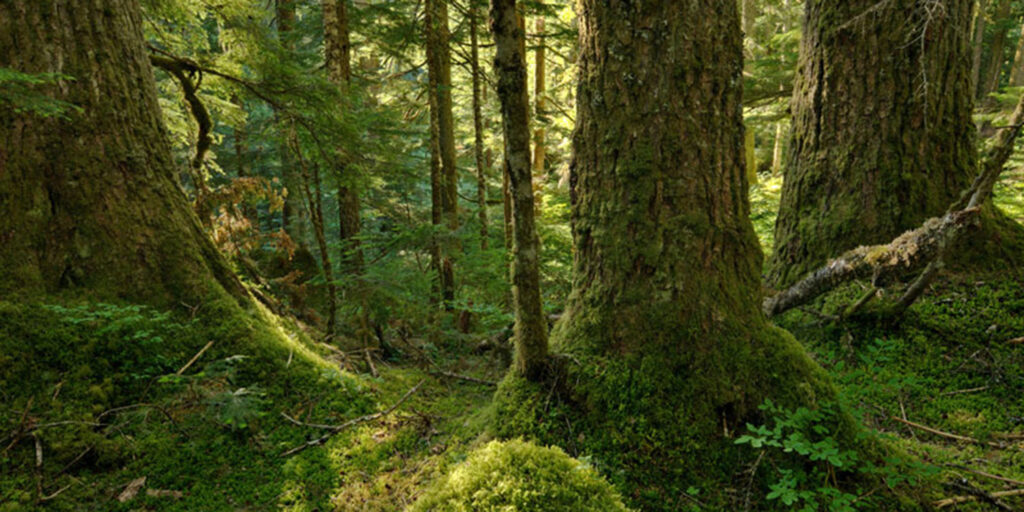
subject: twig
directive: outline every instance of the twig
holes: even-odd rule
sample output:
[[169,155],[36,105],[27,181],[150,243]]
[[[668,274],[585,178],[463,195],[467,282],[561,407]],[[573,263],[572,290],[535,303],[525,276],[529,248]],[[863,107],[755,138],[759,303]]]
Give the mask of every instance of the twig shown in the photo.
[[63,487],[51,494],[45,496],[41,496],[39,499],[40,502],[44,502],[55,498],[62,493],[74,485],[74,482]]
[[946,464],[946,466],[954,468],[987,478],[1012,484],[1024,486],[1024,481],[1021,481],[1000,476],[960,465],[952,464]]
[[299,453],[307,448],[322,445],[334,435],[348,428],[358,424],[373,421],[388,416],[417,391],[426,380],[422,380],[403,395],[400,399],[387,409],[383,411],[359,417],[338,425],[332,426],[326,434],[316,439],[307,442],[282,453],[281,457],[287,457]]
[[454,373],[445,371],[434,371],[430,374],[461,380],[489,386],[497,386],[496,382],[486,380],[464,375]]
[[[957,496],[936,501],[933,505],[937,508],[944,508],[949,506],[976,500],[982,498],[981,496],[973,495],[966,495],[964,496]],[[987,497],[994,501],[995,499],[1000,498],[1024,495],[1024,489],[1014,489],[1016,490],[1000,491],[989,493],[985,493]]]
[[176,376],[180,376],[190,367],[211,347],[214,342],[212,339],[182,367],[175,373]]
[[893,416],[890,416],[890,419],[929,433],[955,440],[977,444],[981,444],[1000,449],[1004,449],[1007,447],[1000,443],[985,441],[984,442],[974,438],[951,433],[943,431],[917,423]]
[[979,387],[945,392],[940,395],[944,396],[948,396],[960,394],[964,394],[977,392],[987,390],[990,386],[981,386]]

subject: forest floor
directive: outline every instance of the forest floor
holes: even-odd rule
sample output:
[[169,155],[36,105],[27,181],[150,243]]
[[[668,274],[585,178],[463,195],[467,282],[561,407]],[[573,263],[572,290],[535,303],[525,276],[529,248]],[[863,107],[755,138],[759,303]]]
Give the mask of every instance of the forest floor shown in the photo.
[[[472,351],[484,336],[455,337],[436,345],[412,336],[391,336],[391,353],[370,367],[356,350],[343,354],[301,335],[286,346],[253,354],[218,345],[200,354],[210,335],[200,322],[135,306],[91,304],[29,305],[0,303],[0,510],[282,510],[397,511],[414,501],[426,484],[466,458],[485,438],[492,392],[505,371],[497,357]],[[832,324],[813,312],[792,311],[778,323],[793,332],[838,384],[844,404],[868,426],[920,461],[942,486],[928,490],[929,499],[1024,490],[1024,283],[1019,276],[1003,275],[946,276],[896,324],[867,321]],[[762,239],[770,233],[771,208],[778,186],[770,181],[754,188],[754,219]],[[853,284],[812,307],[826,314],[862,293]],[[1024,494],[999,498],[1007,510],[1024,510]],[[971,500],[949,510],[987,510],[994,505]],[[291,456],[286,452],[327,434],[329,439]],[[1014,218],[1024,216],[1024,206],[1012,202],[1001,204]],[[334,431],[324,427],[364,419]],[[758,471],[775,471],[765,464]]]

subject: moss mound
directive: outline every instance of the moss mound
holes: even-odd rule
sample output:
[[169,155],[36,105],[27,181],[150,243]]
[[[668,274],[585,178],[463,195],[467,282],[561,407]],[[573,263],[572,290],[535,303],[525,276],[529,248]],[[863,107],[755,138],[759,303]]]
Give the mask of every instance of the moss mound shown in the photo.
[[484,512],[493,511],[510,512],[555,511],[599,512],[628,511],[613,488],[590,467],[581,462],[571,458],[558,448],[544,448],[519,439],[505,442],[493,441],[471,454],[467,460],[442,479],[408,510],[412,512],[460,512],[465,511]]

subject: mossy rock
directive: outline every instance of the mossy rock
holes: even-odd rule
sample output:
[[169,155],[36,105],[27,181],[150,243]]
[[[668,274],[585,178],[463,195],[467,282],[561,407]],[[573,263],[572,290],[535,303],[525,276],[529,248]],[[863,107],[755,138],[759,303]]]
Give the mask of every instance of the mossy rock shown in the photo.
[[436,483],[426,494],[407,510],[411,512],[484,512],[493,511],[508,512],[557,511],[598,512],[627,511],[617,493],[597,472],[585,464],[570,457],[557,447],[545,448],[519,439],[503,442],[493,441],[472,453],[469,458]]

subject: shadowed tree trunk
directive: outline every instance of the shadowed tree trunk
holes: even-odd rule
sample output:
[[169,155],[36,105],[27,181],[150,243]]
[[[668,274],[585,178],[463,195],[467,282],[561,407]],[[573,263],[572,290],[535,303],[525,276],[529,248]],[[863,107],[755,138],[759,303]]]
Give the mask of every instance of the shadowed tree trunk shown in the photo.
[[792,101],[793,129],[768,281],[775,286],[786,286],[831,258],[857,246],[887,242],[930,217],[940,215],[969,184],[975,169],[974,127],[971,118],[969,22],[972,1],[952,0],[942,10],[928,10],[917,0],[852,0],[847,2],[807,1],[799,71]]
[[479,56],[479,12],[475,0],[470,0],[470,6],[468,17],[470,27],[471,49],[471,65],[473,97],[472,102],[474,129],[474,152],[476,168],[478,217],[480,224],[481,250],[487,250],[489,244],[487,206],[486,170],[490,167],[485,156],[483,133],[484,135],[484,125],[482,109],[483,97],[482,87],[483,79]]
[[[425,6],[426,48],[429,79],[429,100],[431,112],[431,177],[433,205],[432,220],[435,225],[445,225],[451,234],[458,228],[457,195],[457,173],[455,157],[454,119],[452,110],[450,40],[448,24],[448,10],[446,0],[427,0]],[[447,242],[435,250],[435,266],[439,274],[440,294],[446,308],[451,308],[455,297],[455,285],[451,243]]]
[[[290,123],[284,123],[280,136],[284,140],[280,147],[281,159],[281,172],[282,182],[287,192],[282,210],[282,228],[297,245],[305,247],[308,236],[308,228],[309,220],[303,201],[303,178],[297,161],[290,151],[294,141],[297,137],[294,126]],[[291,49],[293,45],[291,40],[296,22],[296,0],[275,0],[275,12],[278,36],[284,49]]]
[[162,122],[150,62],[145,50],[140,9],[135,0],[69,0],[62,2],[14,0],[0,2],[0,66],[30,73],[59,73],[75,77],[46,92],[83,108],[66,119],[37,117],[4,109],[0,117],[0,295],[76,292],[103,299],[129,299],[167,307],[202,304],[227,292],[240,304],[249,304],[250,297],[206,235],[176,181],[176,169]]
[[547,121],[546,102],[545,98],[546,90],[546,53],[544,32],[545,28],[545,22],[543,14],[539,14],[535,22],[535,28],[538,40],[535,52],[534,101],[536,117],[536,127],[534,135],[533,174],[537,176],[543,176],[545,169],[546,147],[546,132],[545,125]]
[[1010,0],[1000,0],[994,20],[994,32],[992,41],[990,45],[990,56],[987,69],[985,73],[983,86],[979,92],[981,98],[991,93],[995,92],[998,88],[1005,60],[1006,42],[1011,23],[1010,18],[1011,4]]
[[981,71],[982,59],[984,48],[984,35],[987,23],[987,14],[988,0],[977,0],[974,11],[974,33],[972,39],[972,67],[971,71],[972,83],[972,96],[977,97],[981,88]]
[[[630,497],[641,510],[682,510],[686,499],[671,491],[699,481],[727,482],[745,456],[729,437],[757,414],[757,406],[768,396],[787,407],[806,405],[835,396],[826,378],[791,336],[769,325],[759,310],[761,253],[750,221],[744,161],[741,89],[742,39],[737,2],[714,0],[676,1],[581,0],[578,108],[571,169],[572,226],[575,246],[573,288],[564,314],[552,334],[552,350],[574,356],[560,379],[574,411],[571,437],[586,445],[580,448],[622,474],[623,489],[637,489]],[[523,435],[508,424],[551,392],[524,396],[526,385],[505,380],[496,398],[500,436]]]
[[544,314],[540,291],[539,266],[540,245],[535,226],[534,198],[530,165],[529,101],[526,83],[527,77],[525,55],[522,42],[526,36],[517,20],[516,0],[491,0],[491,26],[496,46],[494,65],[498,83],[498,95],[501,102],[505,144],[505,166],[508,170],[513,214],[513,257],[512,261],[513,307],[515,314],[514,336],[516,349],[515,370],[530,380],[539,380],[544,376],[547,365],[547,320]]
[[1011,73],[1009,85],[1012,87],[1019,87],[1024,85],[1024,25],[1021,28],[1021,35],[1018,39],[1017,47],[1016,48]]
[[[347,0],[323,0],[325,62],[329,79],[347,94],[351,79],[351,50],[347,4]],[[361,273],[364,261],[363,253],[358,238],[361,229],[360,208],[360,198],[352,186],[340,185],[337,189],[339,235],[341,242],[341,266],[355,273]],[[346,175],[348,171],[343,161],[344,155],[338,154],[339,164],[337,172],[339,181],[348,181],[351,177]]]

